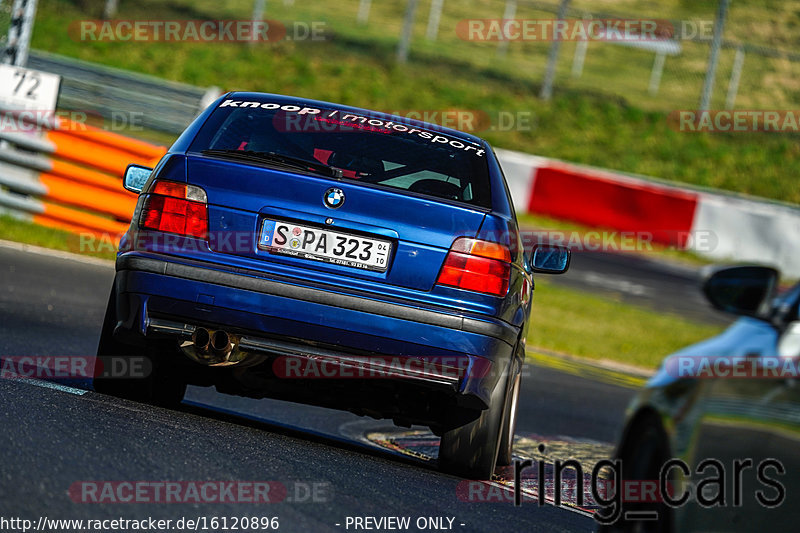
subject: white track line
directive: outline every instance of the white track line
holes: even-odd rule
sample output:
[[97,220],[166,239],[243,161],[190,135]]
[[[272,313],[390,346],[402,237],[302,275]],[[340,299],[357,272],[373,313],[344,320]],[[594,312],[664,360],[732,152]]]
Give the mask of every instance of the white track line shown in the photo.
[[59,391],[81,396],[86,394],[88,391],[56,383],[45,381],[29,378],[7,378],[8,380],[20,383],[24,383],[40,387]]
[[114,261],[87,256],[69,252],[42,247],[34,245],[4,240],[0,240],[0,248],[10,249],[23,252],[69,260],[92,265],[113,268]]

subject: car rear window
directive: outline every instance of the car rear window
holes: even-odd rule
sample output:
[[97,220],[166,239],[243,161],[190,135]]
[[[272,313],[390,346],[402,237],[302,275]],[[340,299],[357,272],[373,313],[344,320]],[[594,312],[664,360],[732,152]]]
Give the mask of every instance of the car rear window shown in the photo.
[[489,175],[486,155],[482,146],[446,132],[422,128],[401,120],[392,120],[384,116],[350,112],[342,109],[317,107],[277,101],[229,98],[223,101],[205,123],[192,143],[189,152],[201,152],[205,150],[226,150],[266,152],[322,163],[342,170],[343,178],[398,189],[489,208],[491,204]]

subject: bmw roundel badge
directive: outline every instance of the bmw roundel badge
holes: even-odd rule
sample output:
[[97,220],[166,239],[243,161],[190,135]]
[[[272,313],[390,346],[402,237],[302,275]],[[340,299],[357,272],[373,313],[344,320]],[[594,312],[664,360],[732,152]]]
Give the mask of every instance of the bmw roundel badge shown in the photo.
[[345,200],[345,194],[341,189],[337,188],[329,188],[325,193],[323,197],[323,202],[326,207],[333,209],[338,209],[344,204]]

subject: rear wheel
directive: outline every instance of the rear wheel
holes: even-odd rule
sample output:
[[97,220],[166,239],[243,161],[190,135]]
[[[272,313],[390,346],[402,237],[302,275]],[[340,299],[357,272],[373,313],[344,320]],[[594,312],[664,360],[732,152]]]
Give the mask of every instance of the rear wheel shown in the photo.
[[[186,390],[186,383],[181,377],[175,360],[178,355],[175,350],[151,349],[123,344],[113,339],[113,333],[116,322],[116,311],[115,292],[113,288],[107,307],[97,353],[103,367],[103,374],[94,377],[94,391],[118,397],[165,407],[176,407],[182,400]],[[127,376],[119,376],[109,372],[115,368],[121,368],[131,374]]]
[[520,392],[521,378],[521,373],[518,373],[513,380],[511,388],[505,402],[503,423],[497,461],[497,466],[507,466],[512,464],[513,448],[513,443],[515,432],[518,401]]
[[508,378],[504,376],[496,386],[491,398],[489,407],[481,412],[480,416],[475,420],[467,424],[444,433],[441,439],[438,459],[440,468],[445,471],[469,479],[490,479],[494,471],[498,455],[505,408]]

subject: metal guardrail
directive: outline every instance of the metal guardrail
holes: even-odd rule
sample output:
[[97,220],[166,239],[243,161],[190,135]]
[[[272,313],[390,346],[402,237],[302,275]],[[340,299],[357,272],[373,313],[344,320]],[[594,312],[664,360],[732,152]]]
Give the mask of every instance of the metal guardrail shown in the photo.
[[121,117],[138,117],[142,120],[138,125],[144,128],[174,134],[180,134],[196,115],[220,94],[220,89],[216,87],[204,88],[96,64],[40,51],[32,50],[26,67],[60,75],[62,79],[59,109],[78,110],[112,121]]
[[[124,190],[120,179],[128,164],[136,163],[153,167],[166,151],[165,147],[157,146],[84,124],[57,118],[52,125],[38,125],[45,130],[41,137],[28,134],[30,124],[25,124],[24,133],[0,128],[0,209],[30,218],[33,222],[77,233],[106,234],[115,239],[126,231],[138,196]],[[26,122],[19,115],[17,121]]]
[[[157,146],[102,129],[54,116],[43,120],[45,113],[35,112],[28,116],[20,115],[19,110],[0,108],[0,118],[4,118],[0,131],[0,211],[27,218],[37,223],[77,233],[106,234],[115,239],[127,229],[137,196],[122,189],[121,177],[127,165],[133,163],[153,166],[166,151],[166,147]],[[80,111],[88,116],[101,117],[110,125],[119,120],[138,120],[135,126],[177,135],[221,92],[217,87],[202,88],[43,52],[31,50],[27,67],[60,75],[62,79],[58,105],[59,110]],[[30,135],[37,126],[44,132],[40,135]]]

